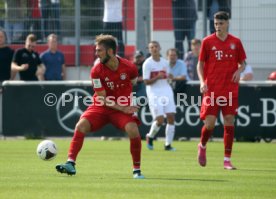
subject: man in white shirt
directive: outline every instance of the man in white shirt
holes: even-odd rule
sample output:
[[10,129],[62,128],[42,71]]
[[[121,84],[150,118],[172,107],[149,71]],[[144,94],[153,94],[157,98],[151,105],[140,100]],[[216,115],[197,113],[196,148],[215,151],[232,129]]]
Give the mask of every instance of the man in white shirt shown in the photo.
[[104,32],[105,34],[109,34],[115,37],[116,37],[118,45],[118,52],[117,54],[122,57],[124,57],[124,50],[123,35],[122,30],[123,32],[122,19],[122,0],[104,0],[104,9],[103,24]]
[[168,82],[169,70],[168,62],[160,56],[160,44],[156,41],[152,41],[148,44],[148,48],[151,55],[149,58],[147,58],[143,65],[143,78],[146,85],[146,89],[147,95],[149,102],[149,107],[154,121],[151,126],[149,133],[146,135],[147,141],[147,145],[148,149],[153,150],[153,140],[155,136],[158,132],[160,128],[164,121],[164,115],[166,115],[167,123],[165,132],[166,138],[164,150],[173,151],[176,149],[171,146],[174,136],[175,131],[175,127],[174,123],[175,119],[176,108],[172,89]]

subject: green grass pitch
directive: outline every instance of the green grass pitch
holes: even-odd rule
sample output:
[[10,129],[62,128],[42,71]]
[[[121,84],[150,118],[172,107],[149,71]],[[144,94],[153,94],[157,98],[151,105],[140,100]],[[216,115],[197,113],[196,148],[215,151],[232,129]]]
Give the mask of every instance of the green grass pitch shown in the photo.
[[143,140],[142,161],[142,171],[147,179],[141,180],[132,179],[131,157],[129,151],[129,140],[117,141],[105,141],[89,139],[85,140],[84,146],[78,158],[76,176],[69,176],[60,174],[55,171],[55,164],[65,162],[70,139],[54,139],[59,149],[58,157],[51,161],[42,161],[36,155],[36,147],[41,140],[0,140],[0,199],[38,199],[42,198],[53,199],[69,199],[73,198],[86,199],[156,199],[181,199],[185,198],[190,199],[196,198],[205,199],[239,198],[244,199],[276,199],[276,142],[270,144],[262,143],[234,143],[234,148],[232,162],[239,169],[235,171],[228,171],[223,169],[223,142],[208,142],[207,155],[208,160],[206,168],[201,168],[197,162],[197,142],[193,141],[187,142],[173,142],[178,151],[172,152],[163,151],[163,141],[155,141],[155,151],[148,151]]

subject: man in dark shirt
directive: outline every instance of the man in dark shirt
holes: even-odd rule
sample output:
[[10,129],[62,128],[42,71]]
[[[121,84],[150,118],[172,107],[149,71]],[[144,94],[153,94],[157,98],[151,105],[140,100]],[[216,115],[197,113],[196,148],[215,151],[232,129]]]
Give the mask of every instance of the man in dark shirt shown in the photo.
[[7,46],[6,45],[6,35],[4,31],[5,30],[0,30],[0,66],[0,82],[7,80],[9,80],[11,77],[11,63],[13,55],[13,50]]
[[25,43],[25,47],[21,49],[18,49],[15,53],[12,60],[12,71],[15,72],[19,72],[20,78],[21,80],[30,81],[44,80],[45,67],[42,63],[37,52],[33,51],[36,45],[36,39],[35,35],[31,34],[27,36]]

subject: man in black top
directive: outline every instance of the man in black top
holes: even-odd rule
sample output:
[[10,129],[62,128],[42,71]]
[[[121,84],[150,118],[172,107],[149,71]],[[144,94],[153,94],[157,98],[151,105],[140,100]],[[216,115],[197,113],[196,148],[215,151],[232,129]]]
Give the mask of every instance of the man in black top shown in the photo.
[[0,82],[11,79],[11,64],[14,51],[6,45],[6,35],[4,31],[5,30],[0,30],[0,66]]
[[36,39],[35,35],[31,34],[27,36],[25,43],[25,47],[16,51],[13,57],[12,64],[12,71],[17,72],[19,72],[20,78],[21,80],[30,81],[44,80],[44,77],[45,67],[42,63],[37,52],[33,51],[36,45]]

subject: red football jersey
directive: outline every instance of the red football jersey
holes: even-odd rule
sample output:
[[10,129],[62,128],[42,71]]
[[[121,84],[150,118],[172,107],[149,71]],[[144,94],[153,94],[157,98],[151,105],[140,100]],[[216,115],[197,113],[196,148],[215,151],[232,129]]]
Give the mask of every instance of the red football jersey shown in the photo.
[[[94,91],[101,91],[106,90],[106,95],[110,100],[114,100],[118,105],[118,97],[123,105],[130,105],[131,100],[132,86],[131,80],[135,79],[138,75],[138,71],[136,66],[127,60],[119,57],[117,57],[119,61],[119,65],[117,70],[113,71],[103,64],[98,62],[91,70],[91,74],[92,84]],[[98,102],[96,92],[93,97],[94,106]],[[127,98],[128,100],[123,101]]]
[[238,68],[238,64],[246,59],[246,55],[242,44],[240,39],[230,34],[229,33],[225,41],[220,40],[215,33],[203,39],[199,57],[199,61],[204,62],[204,66],[203,70],[205,83],[207,84],[208,90],[207,95],[210,95],[212,91],[215,96],[222,96],[229,97],[229,92],[232,92],[232,98],[238,97],[238,90],[239,84],[232,81],[233,74]]

